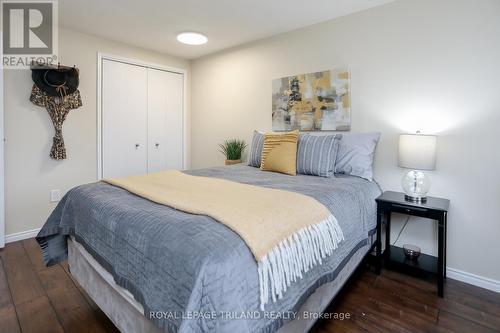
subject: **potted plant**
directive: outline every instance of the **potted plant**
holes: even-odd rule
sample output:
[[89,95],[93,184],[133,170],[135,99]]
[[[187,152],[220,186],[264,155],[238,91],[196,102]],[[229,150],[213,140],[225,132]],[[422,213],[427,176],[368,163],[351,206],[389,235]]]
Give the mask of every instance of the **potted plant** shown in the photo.
[[226,158],[225,165],[231,165],[241,163],[241,157],[243,152],[247,145],[244,140],[232,139],[229,140],[225,140],[223,144],[219,144],[220,149],[219,150]]

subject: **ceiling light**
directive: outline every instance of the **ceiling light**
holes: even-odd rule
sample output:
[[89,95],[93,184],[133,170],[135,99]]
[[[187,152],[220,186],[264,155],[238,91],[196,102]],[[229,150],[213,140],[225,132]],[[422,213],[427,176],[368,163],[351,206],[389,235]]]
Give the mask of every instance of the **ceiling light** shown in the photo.
[[190,45],[201,45],[207,43],[208,39],[205,35],[199,33],[193,32],[184,32],[177,35],[177,40],[182,43]]

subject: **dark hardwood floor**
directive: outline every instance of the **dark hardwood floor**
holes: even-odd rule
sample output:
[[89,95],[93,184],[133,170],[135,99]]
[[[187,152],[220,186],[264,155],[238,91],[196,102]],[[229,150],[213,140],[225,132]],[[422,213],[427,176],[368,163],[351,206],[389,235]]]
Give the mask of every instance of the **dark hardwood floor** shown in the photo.
[[[385,270],[378,276],[366,269],[360,269],[330,307],[325,312],[349,315],[349,319],[340,320],[328,319],[320,320],[311,331],[317,333],[348,332],[464,332],[469,333],[500,332],[500,294],[492,292],[449,279],[446,283],[444,298],[437,298],[434,283]],[[31,332],[119,332],[116,328],[71,277],[66,263],[47,268],[43,266],[40,250],[34,239],[8,244],[0,253],[0,333]]]

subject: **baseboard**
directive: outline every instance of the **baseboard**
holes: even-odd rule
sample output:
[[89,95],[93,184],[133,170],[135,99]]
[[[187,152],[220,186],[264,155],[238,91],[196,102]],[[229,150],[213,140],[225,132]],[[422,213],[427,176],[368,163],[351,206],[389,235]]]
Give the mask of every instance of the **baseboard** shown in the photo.
[[5,244],[10,243],[26,239],[33,238],[39,233],[40,229],[41,228],[36,228],[38,229],[34,229],[20,232],[11,234],[5,236]]
[[500,281],[484,277],[463,271],[453,268],[447,267],[447,277],[469,284],[486,289],[499,293],[500,293]]

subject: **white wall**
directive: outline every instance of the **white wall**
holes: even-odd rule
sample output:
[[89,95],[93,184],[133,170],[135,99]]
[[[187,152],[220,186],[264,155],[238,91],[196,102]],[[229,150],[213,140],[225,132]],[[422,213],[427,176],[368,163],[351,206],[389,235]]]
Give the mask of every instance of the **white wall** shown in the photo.
[[[60,189],[62,193],[77,185],[97,180],[96,149],[96,109],[97,51],[188,70],[188,88],[189,86],[189,62],[184,60],[110,41],[68,30],[59,29],[59,56],[62,64],[71,66],[76,65],[80,70],[80,90],[83,102],[83,107],[71,111],[64,124],[63,131],[68,156],[68,160],[58,161],[50,160],[49,155],[54,130],[46,110],[32,104],[29,100],[32,83],[30,70],[5,70],[5,128],[6,144],[5,148],[6,172],[5,186],[6,194],[6,235],[12,234],[41,227],[56,204],[49,202],[51,189]],[[189,104],[188,106],[188,129],[189,127]]]
[[[381,131],[382,135],[376,157],[375,174],[384,189],[399,190],[404,170],[397,167],[397,143],[398,133],[420,131],[439,134],[437,171],[429,173],[433,183],[430,195],[451,198],[448,235],[448,266],[485,277],[500,280],[499,250],[500,224],[500,156],[497,146],[500,141],[500,0],[400,0],[390,4],[218,53],[192,62],[192,166],[198,168],[223,164],[223,156],[217,152],[217,144],[230,137],[241,137],[250,142],[253,129],[271,130],[271,80],[283,76],[324,70],[344,65],[350,65],[352,82],[352,132]],[[407,228],[399,243],[407,240],[422,246],[426,252],[434,253],[435,230],[432,223],[420,223],[415,218]]]

